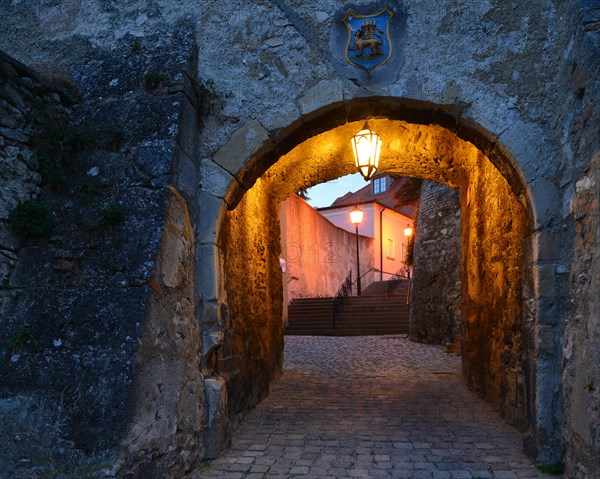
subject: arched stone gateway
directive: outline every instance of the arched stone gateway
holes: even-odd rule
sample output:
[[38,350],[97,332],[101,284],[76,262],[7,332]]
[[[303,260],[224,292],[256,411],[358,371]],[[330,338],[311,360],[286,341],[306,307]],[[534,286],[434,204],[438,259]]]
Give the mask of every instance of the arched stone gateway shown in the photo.
[[[34,462],[40,475],[64,474],[68,477],[181,477],[204,458],[217,456],[246,411],[266,395],[281,366],[282,332],[277,203],[296,190],[353,171],[349,140],[367,119],[384,141],[381,169],[440,181],[461,190],[463,297],[465,381],[523,432],[525,448],[538,464],[564,463],[569,477],[580,479],[600,475],[600,401],[599,210],[598,11],[587,1],[474,2],[403,0],[363,2],[264,0],[193,1],[131,0],[125,5],[97,0],[0,2],[0,51],[46,72],[71,93],[81,92],[78,103],[68,102],[27,68],[0,55],[0,144],[3,216],[0,220],[1,321],[0,406],[0,470],[30,478]],[[77,158],[80,177],[60,193],[45,186],[36,169],[38,106],[57,110],[75,125],[96,124],[104,134]],[[31,197],[43,200],[60,227],[54,236],[21,243],[6,220],[16,201]],[[370,57],[364,64],[346,42],[367,37],[348,34],[349,11],[370,16],[386,6],[393,15],[376,27],[386,31],[385,62]],[[102,219],[104,213],[123,212],[119,226]]]
[[[204,304],[204,364],[211,364],[204,374],[221,384],[217,402],[226,405],[208,426],[212,440],[227,434],[226,422],[235,420],[267,394],[270,381],[277,375],[282,360],[281,277],[278,260],[280,252],[278,214],[279,202],[300,189],[355,172],[349,140],[366,121],[383,139],[380,170],[435,180],[461,190],[463,254],[464,375],[468,385],[499,409],[505,418],[525,433],[525,444],[530,454],[551,460],[561,449],[558,432],[549,427],[560,410],[539,408],[539,398],[546,396],[556,382],[557,360],[544,352],[553,348],[538,339],[539,300],[536,296],[538,277],[535,261],[533,223],[545,214],[537,210],[535,194],[530,190],[516,159],[490,134],[474,123],[464,122],[451,108],[403,99],[378,97],[353,100],[325,106],[311,113],[309,121],[298,121],[276,139],[253,120],[236,132],[206,168],[230,169],[233,161],[239,168],[224,195],[221,208],[215,210],[209,222],[215,238],[209,255],[203,255],[201,274],[209,278],[216,272],[214,296]],[[221,443],[207,444],[216,453]]]

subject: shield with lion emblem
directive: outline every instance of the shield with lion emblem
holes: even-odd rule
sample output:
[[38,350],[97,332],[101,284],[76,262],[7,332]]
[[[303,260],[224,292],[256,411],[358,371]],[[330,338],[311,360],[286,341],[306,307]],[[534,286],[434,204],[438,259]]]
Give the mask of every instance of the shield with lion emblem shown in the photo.
[[375,14],[359,14],[349,10],[341,21],[347,26],[348,32],[348,39],[346,47],[345,54],[347,61],[354,66],[365,70],[369,72],[375,68],[382,65],[390,59],[392,51],[392,46],[389,34],[389,22],[394,14],[387,6]]

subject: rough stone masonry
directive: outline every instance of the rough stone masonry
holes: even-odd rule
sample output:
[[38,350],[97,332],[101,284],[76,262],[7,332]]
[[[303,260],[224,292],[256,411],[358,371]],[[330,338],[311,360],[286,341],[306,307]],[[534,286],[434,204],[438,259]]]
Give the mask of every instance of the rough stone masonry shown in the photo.
[[[52,233],[2,243],[3,268],[0,382],[1,470],[13,477],[178,477],[220,451],[247,410],[266,395],[282,364],[281,275],[278,269],[278,201],[295,191],[352,171],[348,139],[368,119],[384,140],[382,169],[443,182],[459,189],[462,227],[461,280],[464,345],[463,372],[468,384],[522,430],[526,452],[539,464],[565,463],[567,477],[590,478],[600,475],[600,351],[598,249],[598,119],[600,11],[594,1],[423,1],[357,2],[270,0],[244,2],[133,0],[123,3],[75,0],[60,2],[23,0],[0,3],[0,50],[49,78],[43,81],[8,57],[1,58],[0,83],[2,187],[1,238],[15,237],[7,218],[16,201],[40,199],[54,220]],[[349,9],[369,16],[387,5],[393,13],[389,24],[390,60],[368,72],[349,64],[345,55],[351,35],[342,21]],[[34,154],[58,139],[25,112],[46,106],[69,109],[60,151],[84,130],[88,134],[57,171],[39,170]]]

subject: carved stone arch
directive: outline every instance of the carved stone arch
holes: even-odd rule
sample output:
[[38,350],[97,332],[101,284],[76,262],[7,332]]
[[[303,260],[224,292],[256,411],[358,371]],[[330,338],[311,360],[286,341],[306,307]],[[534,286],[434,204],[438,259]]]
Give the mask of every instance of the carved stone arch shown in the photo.
[[[468,213],[463,221],[463,276],[463,310],[466,314],[464,374],[470,387],[476,390],[524,432],[527,452],[548,463],[560,448],[560,431],[540,401],[556,401],[558,358],[547,357],[552,348],[539,339],[537,318],[544,313],[539,300],[538,233],[555,213],[545,202],[547,191],[538,195],[539,180],[530,160],[532,153],[539,150],[535,134],[530,141],[518,141],[514,131],[491,132],[465,115],[460,106],[435,104],[401,98],[377,96],[333,102],[308,111],[284,128],[268,132],[257,119],[251,119],[232,135],[229,141],[201,167],[229,179],[217,193],[199,190],[200,226],[197,261],[203,300],[202,323],[204,369],[209,399],[208,409],[219,410],[208,423],[208,456],[216,455],[227,437],[230,425],[265,395],[281,364],[283,332],[278,314],[281,306],[281,280],[276,259],[279,253],[277,203],[297,190],[353,172],[349,139],[366,121],[384,138],[381,170],[433,179],[461,189],[461,210]],[[505,303],[490,296],[480,301],[488,286],[498,287],[511,298]],[[477,201],[494,210],[497,222],[485,220],[490,211],[477,211]],[[506,391],[516,389],[518,397],[513,403]],[[484,317],[498,315],[498,328]],[[494,345],[479,346],[493,336]],[[500,233],[510,236],[506,241],[497,239]]]

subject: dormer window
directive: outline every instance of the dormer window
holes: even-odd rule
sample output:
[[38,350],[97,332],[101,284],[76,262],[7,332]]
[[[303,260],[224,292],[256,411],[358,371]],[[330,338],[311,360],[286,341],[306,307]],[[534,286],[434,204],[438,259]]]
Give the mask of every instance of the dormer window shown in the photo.
[[386,176],[382,176],[382,177],[375,178],[373,181],[373,194],[377,194],[385,192],[387,188],[386,181]]

